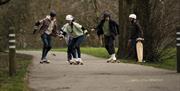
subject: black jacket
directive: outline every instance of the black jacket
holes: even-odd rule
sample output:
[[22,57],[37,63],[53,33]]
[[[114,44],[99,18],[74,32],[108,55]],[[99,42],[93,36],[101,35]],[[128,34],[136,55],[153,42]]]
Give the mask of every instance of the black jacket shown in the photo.
[[135,23],[131,23],[129,26],[128,33],[129,31],[129,39],[136,39],[140,37],[141,38],[143,38],[143,31],[139,23],[140,22],[133,22]]
[[[114,21],[113,20],[109,20],[109,22],[110,34],[113,38],[114,37],[119,34],[119,28],[118,24]],[[105,20],[102,20],[98,25],[96,28],[97,32],[98,37],[99,36],[103,34],[104,34],[103,31],[103,27]]]

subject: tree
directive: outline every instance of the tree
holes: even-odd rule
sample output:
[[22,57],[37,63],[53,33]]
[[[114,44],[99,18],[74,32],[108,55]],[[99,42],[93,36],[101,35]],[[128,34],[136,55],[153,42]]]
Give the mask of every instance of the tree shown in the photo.
[[2,5],[7,3],[12,0],[0,0],[0,5]]

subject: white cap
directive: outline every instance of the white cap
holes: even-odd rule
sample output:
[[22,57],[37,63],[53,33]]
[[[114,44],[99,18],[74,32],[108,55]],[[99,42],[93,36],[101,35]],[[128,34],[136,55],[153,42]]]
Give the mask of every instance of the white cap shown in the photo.
[[66,18],[66,20],[71,21],[75,18],[71,15],[67,15]]
[[136,19],[138,17],[134,14],[130,14],[129,17],[130,18]]

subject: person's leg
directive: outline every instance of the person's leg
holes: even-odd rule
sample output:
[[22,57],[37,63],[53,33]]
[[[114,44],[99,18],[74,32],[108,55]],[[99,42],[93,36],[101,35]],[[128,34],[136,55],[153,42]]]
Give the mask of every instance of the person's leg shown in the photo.
[[79,37],[78,37],[75,45],[76,47],[76,51],[79,59],[80,57],[81,59],[81,53],[80,46],[83,42],[85,38],[84,35]]
[[43,43],[43,47],[41,60],[44,60],[46,56],[45,57],[48,46],[48,42],[46,34],[42,34],[41,37]]
[[71,54],[73,58],[76,58],[75,48],[75,44],[76,40],[74,37],[68,47],[68,51],[70,55]]
[[71,47],[69,47],[72,41],[72,38],[69,38],[69,40],[67,42],[68,47],[67,52],[67,59],[68,61],[72,60],[72,54],[69,48]]
[[75,42],[76,49],[76,53],[77,51],[78,57],[77,62],[80,62],[78,63],[83,64],[83,62],[81,58],[81,53],[80,46],[84,40],[84,36],[80,36],[79,38],[78,36],[76,43]]
[[137,56],[136,43],[136,39],[132,39],[132,52],[133,56],[137,62]]
[[81,58],[81,53],[80,46],[76,46],[77,57],[80,58]]
[[51,50],[52,47],[51,40],[52,42],[51,37],[50,35],[47,35],[47,50],[45,52],[45,58],[47,58],[47,55],[50,50]]
[[108,48],[109,46],[108,50],[109,48],[109,53],[110,55],[115,54],[115,52],[114,39],[111,37],[110,36],[108,43],[109,43],[108,46],[109,44]]
[[110,46],[109,41],[110,43],[110,37],[108,36],[106,36],[104,37],[105,47],[109,55],[112,55],[110,51],[110,47],[108,46]]

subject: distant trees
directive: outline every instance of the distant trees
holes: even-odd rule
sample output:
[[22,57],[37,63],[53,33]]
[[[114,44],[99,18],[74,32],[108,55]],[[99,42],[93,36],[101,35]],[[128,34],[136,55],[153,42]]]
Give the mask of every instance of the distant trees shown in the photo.
[[[109,11],[111,14],[113,19],[118,22],[119,20],[120,28],[119,42],[118,53],[118,57],[121,58],[125,56],[127,49],[127,37],[128,35],[127,31],[128,21],[128,16],[131,12],[137,14],[138,19],[143,28],[144,32],[145,41],[144,42],[145,55],[145,59],[152,60],[159,60],[165,54],[165,50],[170,47],[174,47],[175,41],[175,27],[179,22],[179,0],[10,0],[0,0],[0,15],[3,17],[0,17],[0,50],[4,50],[6,47],[8,42],[4,42],[7,40],[8,28],[10,26],[15,26],[16,30],[17,38],[17,48],[40,48],[41,44],[39,36],[32,35],[32,33],[34,22],[46,16],[49,12],[49,11],[53,9],[57,12],[57,16],[59,28],[66,22],[64,18],[68,14],[72,14],[78,22],[84,25],[88,29],[94,28],[101,18],[101,13],[104,11]],[[90,46],[97,47],[101,46],[95,33],[96,32],[90,32],[91,36],[83,46]],[[65,46],[65,42],[58,40],[53,43],[57,47],[61,47]],[[9,4],[3,5],[2,4],[6,3],[9,2]]]
[[144,32],[144,39],[145,37],[144,46],[144,51],[145,59],[151,61],[159,61],[164,60],[164,56],[166,55],[166,58],[174,56],[170,53],[169,53],[168,49],[175,46],[175,40],[176,42],[175,35],[175,26],[179,24],[180,24],[179,11],[179,4],[180,4],[179,0],[119,0],[119,11],[121,29],[120,32],[118,56],[120,58],[124,57],[125,53],[126,55],[127,41],[127,33],[128,19],[128,15],[131,13],[135,13],[137,16],[139,21],[143,28]]
[[7,3],[11,0],[0,0],[0,5],[2,5]]

